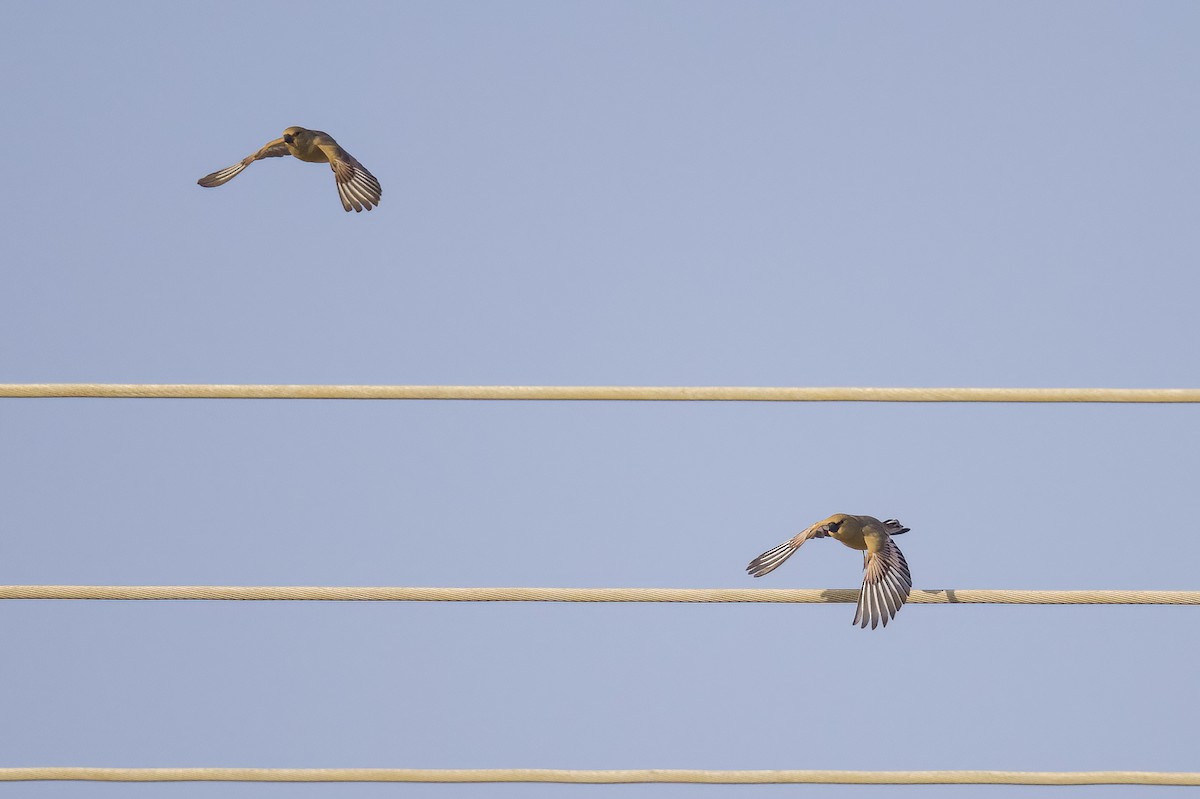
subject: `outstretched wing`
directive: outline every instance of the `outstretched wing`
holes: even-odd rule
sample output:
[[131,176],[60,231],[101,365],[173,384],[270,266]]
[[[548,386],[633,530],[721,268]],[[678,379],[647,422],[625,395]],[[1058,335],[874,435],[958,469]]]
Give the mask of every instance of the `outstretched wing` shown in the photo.
[[761,577],[773,571],[791,556],[803,543],[811,538],[821,538],[827,536],[829,531],[829,524],[825,522],[818,522],[790,539],[763,553],[749,563],[746,570],[754,577]]
[[362,164],[342,148],[331,140],[329,144],[319,144],[320,148],[327,156],[334,173],[339,195],[345,211],[355,211],[370,210],[379,204],[382,192],[379,182]]
[[237,175],[251,163],[259,159],[284,156],[291,153],[283,139],[279,138],[268,143],[255,153],[243,159],[236,164],[210,174],[198,180],[198,184],[203,187],[214,187],[222,185]]
[[885,626],[905,603],[911,591],[912,581],[908,565],[901,551],[886,534],[877,551],[864,553],[864,579],[853,623],[864,628],[869,624],[873,630],[881,623]]

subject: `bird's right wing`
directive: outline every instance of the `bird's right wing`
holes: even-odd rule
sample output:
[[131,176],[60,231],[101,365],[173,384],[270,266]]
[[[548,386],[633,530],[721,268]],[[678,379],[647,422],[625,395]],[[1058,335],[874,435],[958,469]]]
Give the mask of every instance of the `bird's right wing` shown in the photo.
[[277,157],[289,155],[290,151],[283,139],[279,138],[268,143],[255,153],[243,159],[238,163],[208,175],[198,180],[198,184],[203,187],[214,187],[222,185],[237,175],[251,163],[264,158]]
[[828,535],[828,523],[820,522],[815,524],[788,540],[763,553],[749,563],[746,570],[754,577],[761,577],[773,571],[791,556],[803,543],[811,538],[821,538]]
[[873,630],[881,623],[885,626],[907,600],[911,591],[912,581],[908,565],[901,551],[888,536],[884,535],[878,551],[865,553],[864,579],[853,624],[860,625],[864,628],[869,624]]
[[339,195],[345,211],[355,211],[370,210],[379,204],[382,192],[379,182],[360,162],[335,143],[320,146],[328,157],[333,170]]

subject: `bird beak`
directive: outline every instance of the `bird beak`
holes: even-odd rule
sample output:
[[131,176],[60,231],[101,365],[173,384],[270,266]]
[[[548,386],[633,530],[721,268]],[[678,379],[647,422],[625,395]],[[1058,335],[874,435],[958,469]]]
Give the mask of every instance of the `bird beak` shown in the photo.
[[911,528],[904,527],[896,533],[894,534],[900,534],[908,532]]

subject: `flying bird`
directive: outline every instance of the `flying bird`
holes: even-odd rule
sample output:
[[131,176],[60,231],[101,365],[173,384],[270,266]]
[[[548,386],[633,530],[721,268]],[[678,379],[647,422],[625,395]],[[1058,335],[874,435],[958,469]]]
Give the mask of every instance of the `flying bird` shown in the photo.
[[806,541],[812,538],[832,537],[849,547],[864,551],[864,579],[853,624],[875,629],[881,622],[885,627],[907,600],[912,586],[910,571],[903,555],[891,537],[910,531],[895,518],[882,521],[870,516],[838,513],[812,525],[792,538],[765,552],[750,562],[746,570],[754,577],[764,576],[782,564]]
[[203,187],[217,187],[229,181],[256,160],[291,155],[303,161],[329,164],[332,168],[341,201],[346,212],[370,210],[379,204],[382,192],[379,182],[361,163],[347,152],[330,136],[323,132],[293,126],[286,129],[281,137],[265,144],[262,148],[233,165],[203,177],[196,182]]

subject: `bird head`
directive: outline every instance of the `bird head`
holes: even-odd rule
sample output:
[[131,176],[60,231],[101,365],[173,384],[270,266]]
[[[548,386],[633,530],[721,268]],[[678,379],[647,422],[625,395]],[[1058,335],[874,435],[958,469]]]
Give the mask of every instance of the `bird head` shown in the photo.
[[886,532],[890,535],[897,535],[908,532],[910,528],[904,526],[896,519],[886,519],[883,524]]
[[845,514],[836,514],[817,528],[814,537],[820,538],[831,535],[836,538],[839,531],[845,521]]

